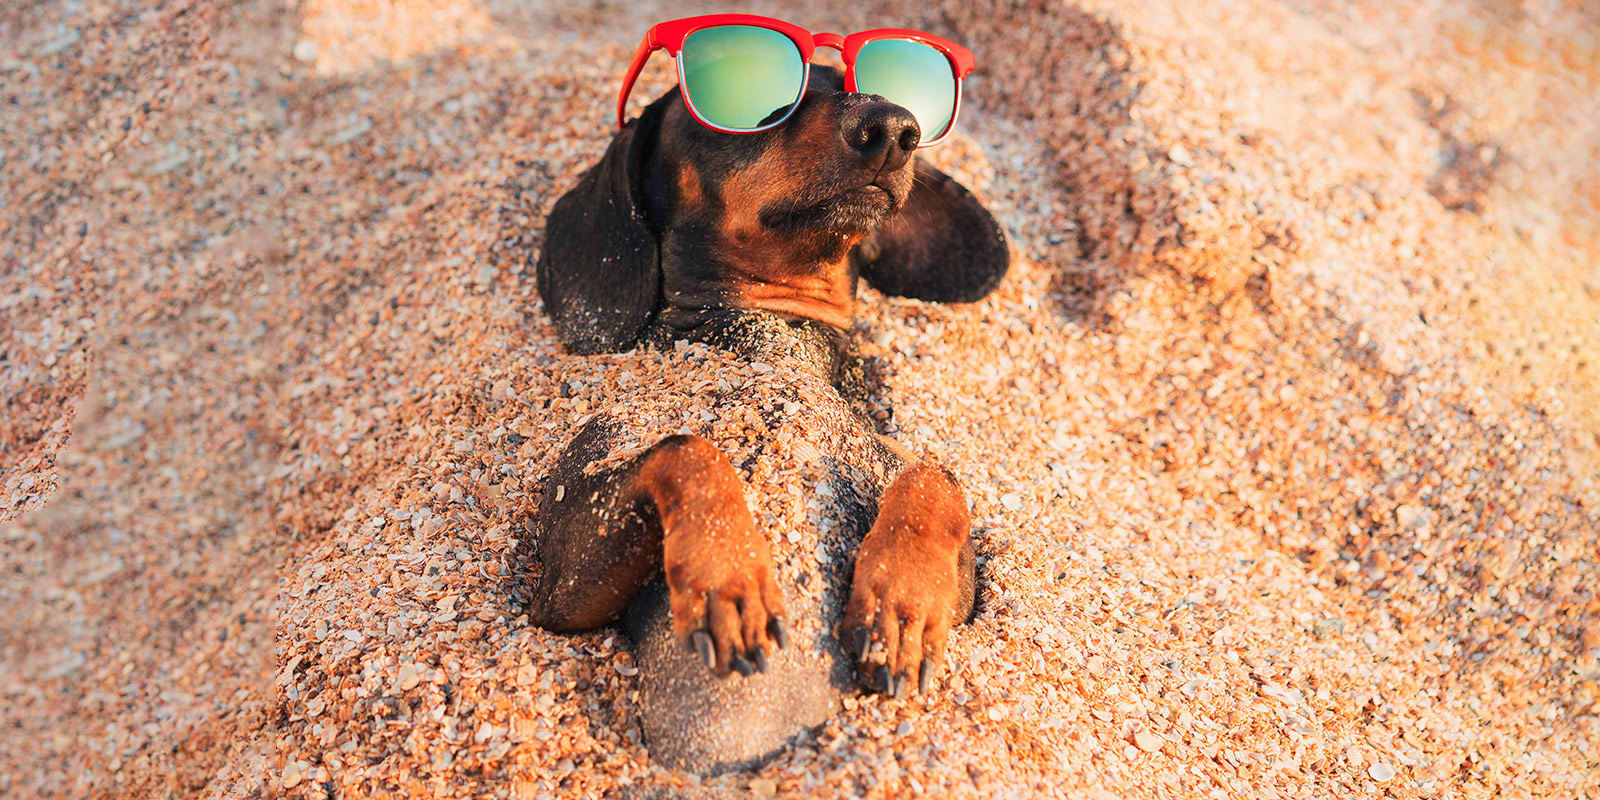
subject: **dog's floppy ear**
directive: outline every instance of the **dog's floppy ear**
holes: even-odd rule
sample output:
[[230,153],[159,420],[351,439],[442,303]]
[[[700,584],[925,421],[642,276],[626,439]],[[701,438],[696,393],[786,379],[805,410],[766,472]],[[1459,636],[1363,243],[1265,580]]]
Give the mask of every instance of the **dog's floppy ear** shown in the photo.
[[574,352],[588,354],[626,350],[634,345],[652,318],[660,293],[661,275],[656,237],[644,216],[640,187],[647,161],[654,156],[659,124],[670,94],[653,103],[615,135],[601,160],[584,174],[577,185],[557,200],[547,219],[544,245],[536,270],[538,291],[563,343]]
[[919,158],[915,162],[915,181],[904,207],[851,252],[851,260],[858,271],[874,288],[887,294],[940,302],[972,302],[983,298],[997,286],[1009,267],[1010,255],[1004,233],[994,218],[964,186]]

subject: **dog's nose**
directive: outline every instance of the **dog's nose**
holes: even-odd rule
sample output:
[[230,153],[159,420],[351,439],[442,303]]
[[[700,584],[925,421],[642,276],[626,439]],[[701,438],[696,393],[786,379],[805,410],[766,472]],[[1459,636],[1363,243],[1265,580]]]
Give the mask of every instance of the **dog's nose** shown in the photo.
[[873,101],[854,107],[841,118],[841,133],[845,142],[861,159],[865,168],[880,173],[893,171],[905,165],[920,141],[920,128],[914,116],[903,107],[883,101]]

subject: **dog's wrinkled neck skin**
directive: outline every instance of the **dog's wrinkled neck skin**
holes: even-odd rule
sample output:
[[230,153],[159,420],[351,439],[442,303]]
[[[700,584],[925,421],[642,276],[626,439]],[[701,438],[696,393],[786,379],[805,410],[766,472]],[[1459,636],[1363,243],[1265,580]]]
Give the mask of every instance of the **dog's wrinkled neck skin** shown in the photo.
[[903,206],[912,186],[912,162],[908,156],[874,164],[844,140],[853,116],[878,98],[844,92],[838,74],[830,68],[814,67],[806,98],[787,123],[771,131],[744,135],[716,132],[697,123],[680,100],[666,110],[656,151],[643,178],[646,215],[659,240],[663,304],[660,322],[703,318],[716,309],[762,310],[793,319],[814,320],[847,331],[852,325],[858,274],[849,256],[851,249]]

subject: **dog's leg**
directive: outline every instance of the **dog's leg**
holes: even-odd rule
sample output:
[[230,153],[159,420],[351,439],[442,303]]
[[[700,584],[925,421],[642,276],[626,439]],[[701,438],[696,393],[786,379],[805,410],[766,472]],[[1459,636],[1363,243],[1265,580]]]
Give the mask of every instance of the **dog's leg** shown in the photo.
[[[534,590],[532,617],[540,626],[568,632],[608,625],[626,608],[629,635],[640,671],[644,728],[651,755],[658,763],[707,773],[751,765],[780,748],[788,737],[820,723],[839,706],[838,683],[848,678],[830,674],[830,664],[839,663],[831,639],[776,649],[788,636],[779,622],[785,606],[774,579],[770,552],[745,503],[740,477],[725,457],[703,438],[670,436],[630,464],[589,476],[584,468],[611,451],[616,430],[598,421],[583,429],[557,461],[535,521],[543,573]],[[748,675],[728,678],[730,670]]]
[[634,490],[640,459],[602,473],[585,474],[586,467],[611,451],[618,436],[615,424],[599,416],[581,429],[559,458],[546,485],[534,522],[537,557],[543,572],[532,588],[530,619],[539,626],[561,632],[583,631],[603,626],[615,621],[661,564],[661,531],[655,508]]
[[679,640],[692,643],[707,667],[724,676],[732,668],[746,676],[766,669],[767,656],[786,641],[783,598],[774,579],[774,567],[767,540],[757,528],[744,498],[742,480],[725,455],[707,440],[688,434],[665,438],[642,457],[635,490],[652,500],[661,524],[663,569],[670,597],[673,628]]
[[924,693],[943,666],[947,635],[952,625],[970,616],[975,597],[975,561],[965,497],[952,476],[941,468],[924,462],[908,466],[884,492],[876,521],[863,540],[857,554],[850,597],[840,629],[844,646],[859,659],[858,674],[866,687],[898,697],[908,694],[915,675],[917,688]]
[[727,458],[704,438],[687,435],[668,436],[629,465],[588,476],[584,467],[606,454],[616,434],[611,424],[598,420],[584,427],[558,460],[535,519],[542,576],[534,588],[531,617],[539,626],[558,631],[588,630],[616,621],[655,572],[664,570],[671,597],[674,630],[684,643],[693,643],[706,666],[722,676],[735,669],[746,676],[765,667],[769,654],[785,640],[782,596],[775,583],[770,552],[745,503],[741,480]]
[[[833,684],[830,665],[837,662],[829,642],[789,641],[780,621],[785,605],[775,581],[768,545],[745,505],[741,479],[726,458],[703,438],[679,436],[662,441],[636,477],[640,490],[655,499],[663,528],[664,580],[644,590],[629,613],[628,631],[639,666],[645,740],[653,761],[667,766],[710,773],[749,767],[776,752],[788,738],[823,722],[839,705],[839,691]],[[744,677],[726,678],[730,666]]]

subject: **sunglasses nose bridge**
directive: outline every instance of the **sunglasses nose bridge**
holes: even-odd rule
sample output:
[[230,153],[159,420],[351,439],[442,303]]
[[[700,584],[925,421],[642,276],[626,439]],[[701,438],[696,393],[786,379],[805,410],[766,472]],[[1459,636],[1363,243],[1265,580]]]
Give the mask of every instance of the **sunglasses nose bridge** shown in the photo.
[[813,44],[815,48],[830,48],[836,50],[844,57],[845,65],[845,87],[847,91],[852,92],[856,91],[855,79],[852,61],[846,53],[845,44],[845,38],[839,34],[827,32],[813,34]]
[[814,46],[819,48],[826,47],[834,49],[843,53],[845,48],[845,41],[843,36],[835,33],[824,32],[813,34],[813,42]]

